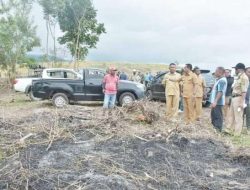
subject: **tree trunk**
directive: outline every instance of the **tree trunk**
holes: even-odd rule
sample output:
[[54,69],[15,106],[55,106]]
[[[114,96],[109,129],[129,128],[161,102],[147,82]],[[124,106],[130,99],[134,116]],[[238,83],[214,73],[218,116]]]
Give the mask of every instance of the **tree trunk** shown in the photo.
[[54,62],[56,63],[57,56],[56,47],[56,33],[55,32],[56,28],[56,24],[54,24],[54,34],[53,38],[54,42]]
[[83,19],[83,17],[79,20],[78,25],[77,37],[75,47],[74,59],[75,57],[74,64],[74,68],[75,70],[78,66],[79,58],[80,44],[79,42],[81,29],[81,23]]
[[[46,62],[48,62],[49,48],[49,30],[48,21],[49,23],[48,18],[46,18],[46,31],[47,35],[46,48]],[[44,65],[43,66],[44,68]]]
[[12,90],[13,88],[13,81],[15,80],[16,76],[16,64],[14,61],[10,63],[10,66],[8,70],[8,82],[11,87]]
[[79,43],[80,33],[78,29],[78,32],[76,42],[75,52],[74,59],[75,59],[74,62],[74,68],[75,70],[77,66],[77,62],[79,61],[78,53],[79,49]]
[[[53,63],[52,67],[56,62],[56,55],[57,57],[56,52],[56,37],[55,33],[56,25],[56,21],[51,20],[49,16],[49,23],[48,21],[49,29],[49,30],[51,34],[53,41],[53,47],[54,45],[53,50]],[[51,24],[53,27],[53,32],[51,26]]]

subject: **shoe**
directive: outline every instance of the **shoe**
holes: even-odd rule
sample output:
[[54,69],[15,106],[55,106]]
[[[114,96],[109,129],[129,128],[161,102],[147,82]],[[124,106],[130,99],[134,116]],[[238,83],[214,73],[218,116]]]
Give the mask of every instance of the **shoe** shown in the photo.
[[178,113],[183,113],[183,111],[181,110],[179,110]]
[[233,136],[233,133],[227,130],[222,130],[222,134],[228,136]]

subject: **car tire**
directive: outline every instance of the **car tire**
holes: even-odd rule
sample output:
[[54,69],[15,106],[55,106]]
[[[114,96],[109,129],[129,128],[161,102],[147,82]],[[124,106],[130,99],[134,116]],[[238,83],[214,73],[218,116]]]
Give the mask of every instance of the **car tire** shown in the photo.
[[62,108],[69,104],[69,100],[66,94],[62,93],[57,93],[53,95],[52,100],[53,105],[58,108]]
[[208,108],[210,106],[210,102],[207,101],[203,103],[203,107]]
[[146,96],[147,100],[152,101],[153,100],[152,91],[151,90],[147,90],[146,92]]
[[29,97],[31,101],[41,101],[42,99],[41,98],[37,98],[33,95],[33,91],[31,89],[29,92]]
[[124,105],[131,104],[134,100],[135,102],[136,98],[134,94],[129,92],[126,92],[122,94],[121,95],[119,98],[119,105],[123,106]]

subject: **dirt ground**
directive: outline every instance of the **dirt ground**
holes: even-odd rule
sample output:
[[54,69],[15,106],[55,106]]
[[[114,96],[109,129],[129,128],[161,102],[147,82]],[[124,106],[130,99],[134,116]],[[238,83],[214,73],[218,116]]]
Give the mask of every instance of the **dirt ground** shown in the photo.
[[158,102],[140,102],[130,106],[116,109],[111,117],[103,116],[101,107],[97,105],[71,105],[64,109],[56,109],[48,102],[30,102],[28,98],[23,95],[14,93],[6,90],[0,97],[0,189],[36,189],[40,190],[63,189],[112,189],[116,190],[153,189],[198,189],[207,190],[230,189],[250,189],[250,149],[246,146],[241,146],[249,136],[245,136],[241,145],[234,143],[231,137],[224,136],[216,133],[210,125],[209,116],[209,110],[205,108],[202,121],[191,126],[183,126],[181,116],[177,122],[166,121],[164,114],[165,104]]

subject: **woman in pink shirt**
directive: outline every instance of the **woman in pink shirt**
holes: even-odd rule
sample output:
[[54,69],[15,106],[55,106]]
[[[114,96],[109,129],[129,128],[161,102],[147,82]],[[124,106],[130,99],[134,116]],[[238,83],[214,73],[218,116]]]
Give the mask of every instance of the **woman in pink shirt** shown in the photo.
[[116,76],[116,72],[117,70],[113,67],[112,66],[109,70],[109,73],[106,75],[105,76],[103,80],[103,93],[105,94],[104,98],[104,102],[103,106],[105,112],[106,109],[110,109],[114,108],[116,100],[116,96],[118,88],[119,79],[117,75]]

